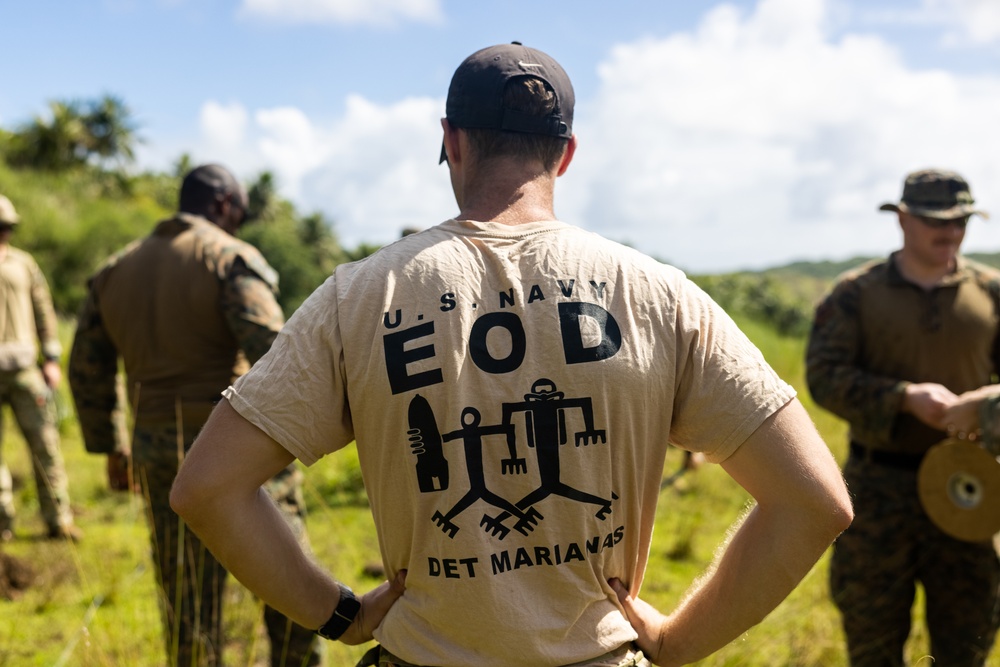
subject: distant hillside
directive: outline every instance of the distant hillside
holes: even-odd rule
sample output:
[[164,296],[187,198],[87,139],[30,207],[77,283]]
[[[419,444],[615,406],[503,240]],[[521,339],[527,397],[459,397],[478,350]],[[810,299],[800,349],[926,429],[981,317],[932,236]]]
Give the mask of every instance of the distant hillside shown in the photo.
[[[691,275],[691,279],[699,285],[733,316],[739,315],[770,325],[780,334],[787,336],[805,336],[811,325],[815,305],[829,290],[839,275],[874,258],[856,257],[842,261],[798,262],[758,271],[745,271],[708,275]],[[1000,269],[1000,253],[969,253],[968,258]]]
[[[799,275],[831,281],[844,272],[875,258],[859,256],[840,261],[796,262],[763,270],[759,273],[774,275]],[[965,257],[996,268],[1000,268],[1000,253],[968,253]]]

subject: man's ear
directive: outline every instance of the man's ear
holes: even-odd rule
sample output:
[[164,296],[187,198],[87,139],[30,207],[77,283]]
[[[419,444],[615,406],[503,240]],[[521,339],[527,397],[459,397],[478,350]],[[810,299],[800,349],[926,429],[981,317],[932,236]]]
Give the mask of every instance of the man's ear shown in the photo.
[[447,156],[449,163],[457,163],[461,161],[462,157],[458,137],[459,133],[458,128],[452,127],[446,118],[442,118],[441,123],[443,131],[443,148]]
[[577,145],[577,139],[574,133],[568,140],[565,152],[559,165],[556,175],[561,176],[565,173],[573,159]]

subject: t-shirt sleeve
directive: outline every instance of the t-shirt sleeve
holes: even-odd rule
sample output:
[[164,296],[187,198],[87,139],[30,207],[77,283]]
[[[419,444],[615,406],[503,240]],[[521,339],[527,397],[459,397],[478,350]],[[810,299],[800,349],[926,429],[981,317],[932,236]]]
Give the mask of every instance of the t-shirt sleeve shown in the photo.
[[771,415],[795,397],[796,391],[778,376],[765,360],[761,353],[723,310],[706,293],[689,281],[684,281],[678,295],[676,325],[676,383],[671,442],[689,450],[704,452],[708,460],[717,463],[725,460]]
[[343,351],[338,320],[336,278],[330,277],[299,308],[282,329],[270,350],[224,394],[236,411],[275,440],[306,465],[311,465],[324,455],[348,445],[354,438],[343,367]]

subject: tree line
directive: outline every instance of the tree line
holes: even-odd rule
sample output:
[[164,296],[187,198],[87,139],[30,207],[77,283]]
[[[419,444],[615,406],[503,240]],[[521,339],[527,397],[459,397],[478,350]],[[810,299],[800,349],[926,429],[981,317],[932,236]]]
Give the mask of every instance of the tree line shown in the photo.
[[[0,191],[12,200],[22,219],[11,243],[33,254],[47,276],[57,311],[66,316],[75,315],[86,293],[86,280],[103,260],[133,240],[148,234],[157,222],[175,212],[181,179],[194,165],[189,155],[181,155],[169,172],[135,171],[135,150],[142,140],[130,108],[118,97],[107,95],[93,100],[57,100],[49,103],[48,112],[11,129],[0,128]],[[344,248],[337,237],[334,222],[319,212],[300,213],[292,203],[279,196],[273,174],[263,171],[248,185],[249,213],[252,221],[244,225],[238,235],[257,247],[280,275],[279,301],[288,316],[339,264],[369,255],[378,247],[364,243],[355,248]]]
[[[118,97],[107,95],[93,100],[61,100],[49,102],[49,111],[11,130],[0,128],[0,192],[11,198],[24,220],[12,243],[32,253],[48,276],[57,310],[68,317],[76,313],[86,292],[86,280],[101,261],[133,240],[148,234],[156,222],[175,212],[181,178],[194,166],[189,155],[181,155],[170,172],[133,171],[136,147],[143,142],[129,107]],[[339,263],[360,259],[378,248],[365,242],[352,249],[344,248],[337,237],[334,222],[319,212],[303,213],[277,194],[277,185],[271,172],[260,173],[248,186],[250,222],[241,229],[238,235],[258,248],[280,275],[279,301],[288,317]],[[813,302],[842,266],[827,267],[824,276],[809,275],[817,266],[792,267],[775,275],[748,272],[711,276],[696,276],[692,278],[727,310],[769,324],[784,336],[803,336],[810,328]],[[811,285],[807,294],[789,288],[797,284]]]

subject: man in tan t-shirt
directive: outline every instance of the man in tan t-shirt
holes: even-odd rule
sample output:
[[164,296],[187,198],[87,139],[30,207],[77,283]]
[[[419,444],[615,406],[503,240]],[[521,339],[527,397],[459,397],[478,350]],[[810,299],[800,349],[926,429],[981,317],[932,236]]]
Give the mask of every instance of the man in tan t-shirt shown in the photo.
[[[442,151],[460,211],[455,218],[396,241],[363,261],[340,266],[288,322],[269,353],[229,390],[194,446],[173,487],[172,504],[232,572],[265,599],[320,635],[352,644],[378,639],[360,664],[502,667],[676,665],[705,657],[755,624],[786,596],[852,517],[849,501],[836,465],[789,386],[778,378],[732,321],[679,271],[623,246],[558,221],[553,210],[554,181],[568,169],[575,152],[572,85],[562,68],[546,54],[516,43],[479,50],[458,67],[449,90]],[[712,574],[702,580],[679,608],[665,616],[639,599],[668,441],[722,465],[759,503],[737,530]],[[296,458],[309,465],[355,442],[389,581],[357,599],[297,546],[256,488],[272,472]]]

